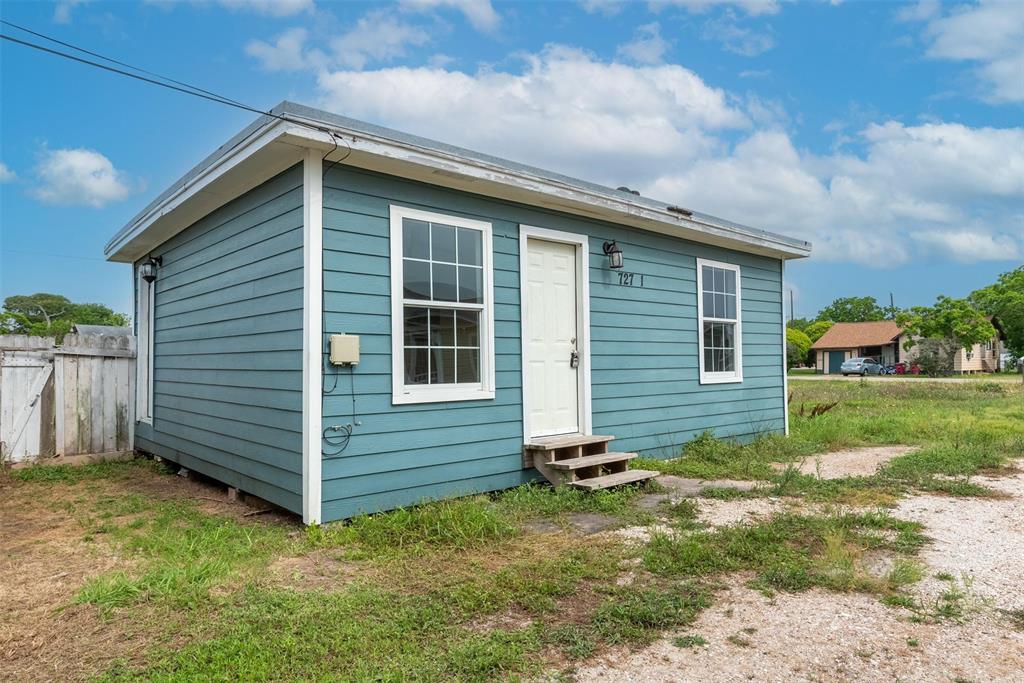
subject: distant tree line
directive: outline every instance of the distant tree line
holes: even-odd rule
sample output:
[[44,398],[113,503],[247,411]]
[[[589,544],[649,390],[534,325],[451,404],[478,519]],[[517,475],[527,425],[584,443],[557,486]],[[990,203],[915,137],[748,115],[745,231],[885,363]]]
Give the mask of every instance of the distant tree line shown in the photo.
[[47,293],[38,293],[30,295],[19,295],[7,297],[3,303],[3,309],[0,313],[0,334],[21,334],[35,336],[56,336],[58,344],[75,324],[126,326],[130,325],[130,318],[127,314],[116,313],[108,306],[97,303],[74,303],[65,296]]
[[993,284],[975,291],[962,300],[940,295],[933,306],[917,306],[906,309],[880,305],[873,296],[839,298],[820,310],[813,319],[797,318],[787,323],[787,359],[790,367],[804,362],[813,365],[814,361],[810,348],[834,323],[893,320],[911,337],[907,347],[919,346],[918,355],[933,373],[940,374],[952,371],[953,361],[961,349],[969,349],[994,337],[997,331],[988,320],[989,315],[997,317],[1005,333],[1005,349],[1015,358],[1024,357],[1024,265],[1011,271],[1001,274]]

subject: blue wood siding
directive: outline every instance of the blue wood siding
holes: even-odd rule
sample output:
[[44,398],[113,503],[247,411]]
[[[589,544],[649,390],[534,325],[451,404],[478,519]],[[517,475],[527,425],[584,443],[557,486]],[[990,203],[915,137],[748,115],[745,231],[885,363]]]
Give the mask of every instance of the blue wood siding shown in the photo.
[[302,514],[302,499],[303,191],[301,165],[292,168],[209,214],[153,252],[164,259],[156,281],[154,351],[154,416],[152,426],[139,422],[136,431],[136,446]]
[[[616,448],[662,457],[677,455],[680,446],[707,428],[722,437],[748,438],[759,433],[783,430],[784,412],[781,267],[778,260],[713,247],[353,169],[334,167],[326,174],[324,196],[325,333],[342,332],[361,336],[361,362],[353,372],[343,369],[325,379],[330,392],[323,399],[324,427],[359,422],[347,448],[335,458],[326,444],[323,468],[323,518],[329,520],[451,495],[507,488],[536,477],[535,470],[522,470],[522,422],[519,306],[519,224],[589,235],[593,408],[593,432],[617,435]],[[496,372],[495,400],[395,406],[391,404],[389,205],[394,204],[488,221],[493,224]],[[701,386],[698,381],[695,257],[740,264],[742,273],[743,350],[744,383]],[[608,269],[601,242],[615,238],[625,254],[625,270],[644,275],[644,288],[618,286],[618,274]]]

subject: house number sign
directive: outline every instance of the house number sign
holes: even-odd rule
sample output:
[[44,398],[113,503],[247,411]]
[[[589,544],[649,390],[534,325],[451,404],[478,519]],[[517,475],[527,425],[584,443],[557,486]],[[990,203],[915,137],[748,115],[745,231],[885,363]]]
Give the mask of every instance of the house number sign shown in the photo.
[[644,275],[630,272],[620,272],[617,273],[618,277],[618,283],[621,286],[636,287],[644,287]]

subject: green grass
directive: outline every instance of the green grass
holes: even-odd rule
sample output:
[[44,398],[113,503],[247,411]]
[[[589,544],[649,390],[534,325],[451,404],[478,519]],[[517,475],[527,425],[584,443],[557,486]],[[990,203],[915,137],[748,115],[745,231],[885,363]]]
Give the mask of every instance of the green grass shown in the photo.
[[894,591],[909,582],[920,578],[906,566],[884,578],[874,576],[864,570],[859,561],[861,555],[868,550],[885,550],[902,554],[914,554],[925,541],[919,524],[899,520],[881,512],[813,516],[783,514],[766,521],[751,525],[738,524],[711,531],[700,531],[689,534],[655,534],[644,552],[643,561],[645,569],[662,576],[693,578],[711,578],[736,571],[753,571],[756,576],[752,584],[765,591],[797,591],[817,586],[840,591],[857,590],[881,593]]
[[[992,491],[970,480],[976,474],[1003,470],[1011,459],[1024,457],[1024,402],[1019,385],[981,381],[948,384],[845,382],[793,382],[790,438],[767,434],[744,443],[716,438],[708,431],[684,446],[678,458],[670,460],[637,459],[633,466],[691,478],[765,480],[774,484],[755,492],[734,492],[709,488],[703,495],[725,499],[750,496],[799,496],[816,502],[834,502],[868,506],[889,504],[912,490],[932,491],[954,496],[992,496]],[[890,444],[918,445],[920,449],[892,460],[873,477],[850,477],[828,481],[800,473],[798,465],[815,454],[841,449]],[[813,405],[837,403],[836,408],[816,417],[808,416]]]
[[708,645],[708,641],[700,635],[688,635],[675,638],[672,643],[677,647],[684,649],[691,649],[697,647],[702,647]]
[[88,580],[76,595],[76,602],[96,604],[108,608],[143,602],[165,602],[188,608],[208,599],[210,589],[231,580],[248,569],[265,563],[272,557],[289,549],[288,526],[255,523],[245,524],[232,519],[205,514],[188,502],[167,502],[148,505],[139,497],[131,496],[126,499],[108,498],[101,500],[97,510],[101,519],[108,519],[113,515],[147,513],[120,523],[109,521],[95,522],[87,530],[87,540],[103,534],[119,545],[125,554],[140,565],[136,571],[120,570]]
[[123,480],[149,472],[161,470],[162,466],[152,461],[140,460],[131,460],[127,461],[108,461],[76,466],[68,465],[53,465],[39,464],[11,470],[9,475],[20,482],[57,483],[74,484],[79,482],[93,480]]
[[[106,680],[389,680],[470,681],[540,677],[550,662],[586,658],[609,646],[646,644],[668,630],[685,628],[711,603],[726,574],[750,573],[751,585],[767,593],[812,588],[868,592],[924,621],[963,620],[970,610],[969,590],[952,582],[934,604],[922,605],[904,591],[924,573],[914,556],[925,541],[921,527],[881,512],[778,515],[765,521],[706,530],[697,521],[698,502],[685,500],[648,511],[638,510],[637,498],[652,487],[592,493],[532,485],[494,494],[442,501],[310,528],[207,514],[188,501],[164,501],[118,489],[125,479],[161,476],[159,467],[137,463],[107,463],[81,468],[41,467],[15,471],[18,486],[60,487],[56,507],[81,523],[84,538],[91,544],[110,544],[126,558],[123,568],[87,581],[74,599],[141,621],[175,613],[141,662],[118,662],[104,675]],[[956,384],[827,382],[794,382],[793,437],[764,436],[744,445],[703,436],[688,444],[677,461],[641,460],[635,465],[702,479],[766,479],[770,485],[754,493],[712,488],[703,495],[723,499],[762,495],[798,496],[810,501],[886,505],[916,488],[963,496],[991,494],[972,479],[979,473],[1002,471],[1010,458],[1024,457],[1024,402],[1018,387],[990,382]],[[876,476],[825,481],[799,473],[794,465],[813,454],[841,447],[909,443],[921,449],[891,461]],[[665,519],[672,531],[654,534],[646,546],[630,546],[613,537],[527,531],[533,519],[567,520],[579,513],[609,515],[625,523]],[[269,571],[272,562],[311,554],[345,565],[337,580],[305,583],[302,576],[281,579]],[[837,408],[816,418],[798,415],[799,407],[836,401]],[[868,558],[892,557],[888,571],[869,571]],[[695,635],[675,639],[678,647],[701,647],[705,639]],[[740,631],[731,642],[741,647],[751,641]],[[631,583],[619,585],[627,570]]]

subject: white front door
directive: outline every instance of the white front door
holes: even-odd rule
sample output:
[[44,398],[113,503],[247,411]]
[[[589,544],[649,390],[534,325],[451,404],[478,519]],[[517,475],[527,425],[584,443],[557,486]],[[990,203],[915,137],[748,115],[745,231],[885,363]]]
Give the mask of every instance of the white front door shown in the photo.
[[526,318],[522,323],[527,340],[527,411],[529,418],[529,436],[543,436],[580,432],[578,338],[578,300],[577,245],[540,239],[528,238],[525,282]]

